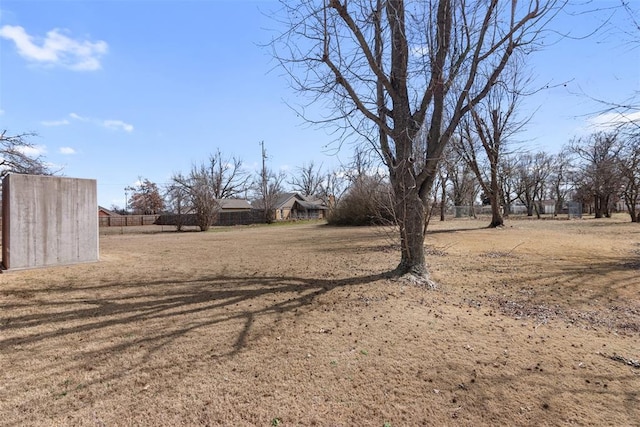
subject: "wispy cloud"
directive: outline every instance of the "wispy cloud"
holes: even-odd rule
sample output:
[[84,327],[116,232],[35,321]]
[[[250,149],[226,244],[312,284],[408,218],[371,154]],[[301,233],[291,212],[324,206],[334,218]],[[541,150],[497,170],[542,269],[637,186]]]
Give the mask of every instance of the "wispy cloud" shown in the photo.
[[37,157],[42,155],[46,153],[47,151],[45,146],[41,145],[35,145],[31,146],[22,146],[15,148],[23,154],[32,157]]
[[0,109],[0,116],[4,115],[5,111],[6,110]]
[[73,119],[83,121],[88,121],[88,119],[81,116],[73,112],[69,114],[69,118],[70,117]]
[[0,37],[14,42],[19,55],[31,62],[49,66],[58,66],[76,71],[93,71],[101,68],[100,58],[108,51],[108,44],[102,40],[94,42],[86,40],[74,39],[68,36],[69,32],[57,28],[47,32],[45,37],[38,37],[28,34],[22,26],[5,25],[0,28]]
[[109,129],[118,130],[123,130],[127,132],[132,132],[134,129],[133,125],[124,122],[120,120],[104,120],[102,123],[103,126]]
[[134,126],[121,120],[107,119],[98,119],[85,117],[73,112],[69,114],[70,118],[78,121],[91,123],[108,129],[118,131],[133,132]]
[[66,155],[72,155],[76,153],[76,152],[73,148],[69,147],[60,147],[59,150],[60,153]]
[[60,120],[44,121],[43,121],[40,123],[44,126],[52,127],[56,126],[60,126],[69,125],[70,123],[68,120],[64,119]]
[[630,123],[636,123],[640,122],[640,111],[627,113],[611,112],[600,114],[590,119],[589,120],[590,127],[602,130],[611,130],[623,125]]

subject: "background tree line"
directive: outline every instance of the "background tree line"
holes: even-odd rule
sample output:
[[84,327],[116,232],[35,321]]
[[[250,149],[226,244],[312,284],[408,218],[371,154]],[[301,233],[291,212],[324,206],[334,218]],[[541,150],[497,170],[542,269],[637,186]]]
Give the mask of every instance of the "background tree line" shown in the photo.
[[[444,221],[446,213],[452,211],[455,216],[475,215],[474,206],[483,205],[491,208],[492,216],[489,226],[500,226],[506,216],[512,215],[516,204],[524,208],[526,215],[540,217],[544,213],[542,203],[553,201],[555,215],[565,211],[568,202],[578,202],[584,211],[598,218],[609,217],[624,207],[632,222],[640,222],[640,128],[633,122],[573,139],[553,155],[544,151],[532,152],[520,149],[513,140],[523,122],[515,119],[517,96],[503,88],[487,98],[487,104],[463,119],[460,129],[450,145],[443,153],[432,193],[426,223],[435,213]],[[278,196],[286,192],[295,192],[314,200],[321,200],[328,208],[327,219],[331,225],[353,225],[397,224],[393,203],[393,189],[385,169],[373,152],[362,147],[356,149],[351,162],[333,170],[326,171],[312,160],[296,168],[287,175],[283,171],[275,172],[269,167],[265,148],[262,166],[257,172],[244,168],[242,160],[217,150],[205,161],[194,164],[188,172],[175,172],[168,183],[160,185],[141,177],[135,186],[129,188],[131,195],[124,209],[116,206],[111,209],[121,213],[147,214],[170,213],[178,215],[194,214],[199,229],[207,230],[216,219],[221,199],[243,198],[254,201],[254,206],[269,212]],[[25,148],[33,147],[32,134],[8,135],[5,130],[0,136],[3,154],[2,175],[9,173],[53,174],[41,156],[30,156]],[[507,101],[503,109],[497,99]],[[272,214],[264,218],[266,223],[272,219]]]

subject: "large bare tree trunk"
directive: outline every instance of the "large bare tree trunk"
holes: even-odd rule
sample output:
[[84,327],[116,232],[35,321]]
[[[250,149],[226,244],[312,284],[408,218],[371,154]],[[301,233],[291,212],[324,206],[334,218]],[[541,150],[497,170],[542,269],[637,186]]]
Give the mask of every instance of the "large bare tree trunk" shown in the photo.
[[492,219],[489,227],[495,228],[504,225],[504,220],[501,213],[500,200],[500,193],[499,184],[497,176],[497,168],[492,167],[491,174],[491,185],[490,183],[491,190],[489,195],[491,207],[492,215]]
[[401,260],[395,271],[398,275],[403,275],[409,273],[420,276],[427,276],[427,271],[425,259],[424,242],[425,205],[414,188],[405,188],[401,185],[397,185],[393,188],[396,193],[396,212],[398,225],[400,229],[401,249]]
[[[288,72],[295,88],[310,95],[310,104],[322,99],[332,100],[335,115],[315,121],[324,124],[332,121],[349,133],[364,136],[374,147],[389,171],[389,179],[394,190],[395,205],[401,240],[401,260],[395,271],[400,274],[412,273],[426,277],[427,272],[423,248],[426,207],[443,151],[464,116],[485,97],[498,80],[514,52],[521,48],[533,48],[546,14],[553,15],[562,0],[501,1],[427,0],[412,2],[401,0],[280,0],[290,22],[290,29],[273,43],[283,47],[277,58]],[[418,144],[420,135],[424,136],[424,143]]]

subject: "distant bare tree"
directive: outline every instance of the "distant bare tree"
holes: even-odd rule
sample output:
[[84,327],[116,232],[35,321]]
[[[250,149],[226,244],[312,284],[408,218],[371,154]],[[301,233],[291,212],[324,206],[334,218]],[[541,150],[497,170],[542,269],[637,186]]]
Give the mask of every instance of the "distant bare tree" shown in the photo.
[[33,143],[29,141],[29,138],[37,136],[35,133],[25,133],[13,135],[7,135],[7,131],[3,130],[0,134],[0,178],[10,173],[45,175],[51,175],[52,171],[40,155],[34,156],[30,154],[36,147]]
[[[465,216],[473,216],[473,208],[475,197],[477,194],[477,181],[473,172],[471,169],[455,150],[451,149],[446,153],[444,160],[446,170],[446,174],[450,184],[449,193],[449,197],[453,204],[455,211],[454,213],[456,217]],[[466,215],[465,215],[461,207],[470,207]]]
[[[208,230],[219,212],[219,199],[234,197],[246,191],[249,184],[250,177],[242,168],[242,161],[234,157],[229,159],[224,158],[218,149],[215,154],[211,155],[207,163],[194,164],[187,176],[177,173],[172,176],[171,188],[175,203],[181,202],[181,206],[189,206],[196,217],[196,223],[202,232]],[[185,194],[188,198],[188,203],[183,203]]]
[[337,169],[326,173],[321,184],[320,193],[320,197],[327,206],[330,213],[339,204],[348,187],[348,180],[345,172],[341,169]]
[[555,200],[555,204],[554,215],[557,215],[562,210],[572,188],[572,182],[574,173],[572,160],[567,148],[565,147],[557,154],[552,156],[551,165],[551,172],[549,178],[550,193]]
[[187,182],[186,178],[179,174],[173,174],[172,181],[166,188],[165,197],[167,201],[167,205],[169,209],[175,216],[175,224],[177,231],[181,231],[185,224],[185,215],[191,213],[193,208],[191,204],[191,200],[189,194],[189,189],[180,183]]
[[[434,208],[437,202],[439,209],[440,221],[445,221],[445,217],[447,201],[448,200],[447,193],[447,187],[449,180],[449,173],[448,164],[445,160],[439,164],[438,170],[438,174],[437,179],[435,185],[436,190],[434,192]],[[445,153],[449,150],[445,149]],[[429,222],[427,219],[427,224]],[[445,156],[446,159],[446,153]]]
[[304,196],[319,196],[321,193],[323,182],[326,176],[321,172],[322,166],[317,167],[312,160],[309,164],[304,163],[302,167],[298,167],[295,174],[291,178],[289,183],[294,191],[300,193]]
[[518,193],[520,201],[525,205],[527,212],[527,216],[533,216],[534,211],[539,219],[540,217],[539,203],[543,200],[548,179],[551,173],[551,158],[546,152],[539,152],[535,154],[526,153],[521,155],[517,164]]
[[267,167],[267,153],[263,142],[261,142],[262,162],[262,166],[255,179],[252,186],[254,191],[254,196],[259,208],[264,210],[264,216],[265,222],[270,223],[274,220],[276,204],[279,196],[283,193],[283,186],[286,176],[283,171],[277,173]]
[[512,211],[512,206],[521,196],[522,187],[520,184],[518,169],[518,155],[513,154],[503,156],[503,157],[499,165],[499,171],[500,193],[502,198],[503,212],[503,217],[507,218]]
[[130,199],[128,208],[132,210],[134,214],[141,214],[146,215],[159,213],[164,210],[164,200],[160,194],[157,184],[147,179],[139,178],[139,184],[135,187]]
[[[224,158],[219,148],[215,153],[209,156],[209,161],[206,166],[209,184],[211,188],[212,193],[216,199],[221,199],[234,198],[246,192],[250,185],[251,177],[249,173],[244,169],[242,160],[236,157],[232,157]],[[204,166],[199,169],[204,169]]]
[[622,146],[620,139],[617,132],[596,132],[586,137],[576,139],[570,143],[569,149],[578,158],[576,179],[584,201],[593,200],[595,218],[610,217],[610,206],[612,199],[618,192],[620,181],[618,163],[619,156]]
[[212,184],[208,170],[204,165],[193,165],[189,175],[185,176],[181,174],[173,174],[172,179],[173,185],[181,187],[184,192],[188,195],[190,204],[192,207],[192,211],[195,216],[196,225],[199,227],[200,231],[207,231],[215,220],[219,207],[214,193]]
[[460,138],[454,139],[454,146],[460,157],[473,172],[484,194],[488,198],[491,207],[492,217],[489,227],[495,227],[502,226],[504,222],[501,207],[501,189],[499,175],[499,169],[502,158],[506,152],[507,143],[518,132],[522,130],[527,120],[518,120],[516,115],[523,88],[528,83],[529,79],[523,78],[517,67],[522,65],[514,63],[505,73],[504,78],[496,83],[490,90],[486,97],[472,108],[469,114],[462,119],[460,130]]
[[618,162],[618,166],[620,171],[621,187],[622,187],[621,194],[632,222],[640,222],[640,214],[638,211],[638,203],[640,200],[640,134],[636,133],[625,138],[624,144],[621,150]]
[[328,223],[334,225],[351,225],[355,226],[370,225],[394,225],[396,220],[393,210],[390,184],[382,176],[374,174],[371,175],[363,174],[353,181],[335,208],[331,210],[328,216]]

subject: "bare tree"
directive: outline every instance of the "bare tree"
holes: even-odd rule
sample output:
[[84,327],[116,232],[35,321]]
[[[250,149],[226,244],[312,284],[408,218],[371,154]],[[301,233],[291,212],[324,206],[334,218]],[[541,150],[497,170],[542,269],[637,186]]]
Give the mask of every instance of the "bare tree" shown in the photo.
[[221,199],[234,198],[246,192],[250,185],[251,177],[249,173],[244,169],[242,160],[236,157],[224,158],[219,148],[215,153],[209,156],[209,161],[206,166],[209,184],[212,192],[216,199]]
[[254,193],[258,207],[264,211],[264,218],[267,223],[271,223],[275,217],[275,209],[278,198],[283,192],[283,186],[286,176],[283,171],[276,173],[268,167],[266,162],[267,158],[267,153],[263,142],[261,142],[262,160],[262,167],[253,183]]
[[546,152],[539,152],[535,154],[526,153],[520,156],[517,166],[517,190],[519,200],[525,205],[527,212],[527,216],[533,216],[534,211],[539,219],[540,217],[540,203],[543,200],[548,179],[551,173],[551,158]]
[[348,185],[342,198],[331,211],[328,217],[329,224],[342,225],[395,225],[395,215],[391,201],[392,192],[387,178],[380,170],[379,166],[371,156],[369,151],[356,147],[351,163],[343,168]]
[[551,172],[549,178],[550,191],[555,201],[554,216],[561,212],[567,200],[572,189],[572,182],[574,174],[572,160],[568,150],[565,146],[558,154],[552,156],[551,165]]
[[27,139],[37,135],[34,133],[25,133],[13,135],[7,135],[7,131],[3,130],[0,134],[0,178],[10,173],[46,175],[52,174],[51,170],[42,157],[38,155],[34,156],[29,154],[37,147]]
[[529,81],[522,76],[514,65],[508,69],[503,80],[498,81],[491,89],[486,97],[472,108],[469,114],[462,119],[460,130],[460,138],[454,139],[454,146],[460,157],[476,176],[477,181],[481,188],[491,207],[492,217],[489,227],[495,228],[504,224],[501,206],[502,201],[499,174],[500,163],[505,153],[507,143],[517,132],[521,131],[527,120],[517,120],[516,113],[521,97],[523,87]]
[[213,187],[208,170],[204,164],[199,165],[201,166],[193,165],[189,175],[185,176],[181,174],[173,174],[172,179],[173,185],[181,187],[184,192],[188,195],[193,214],[195,215],[195,222],[201,231],[207,231],[215,220],[217,212],[219,211],[219,206],[213,190]]
[[331,213],[341,201],[342,197],[348,189],[348,181],[346,173],[342,169],[337,169],[327,173],[322,181],[320,189],[320,197],[329,209],[329,213]]
[[439,207],[440,221],[445,221],[445,217],[447,200],[447,186],[449,179],[449,173],[448,164],[446,161],[439,164],[437,180],[435,185],[437,190],[434,193],[434,208],[437,203]]
[[208,230],[219,212],[219,199],[234,197],[246,191],[250,177],[242,168],[242,161],[236,158],[225,159],[218,149],[215,154],[211,155],[207,163],[194,164],[188,175],[177,173],[172,176],[172,194],[179,199],[174,201],[184,206],[182,197],[186,194],[188,198],[187,204],[195,215],[197,224],[201,231]]
[[303,164],[303,166],[297,168],[297,173],[291,177],[289,183],[294,191],[301,193],[304,196],[318,196],[321,194],[322,186],[325,176],[321,171],[322,166],[317,167],[313,161],[308,164]]
[[369,225],[391,225],[395,223],[395,219],[392,207],[390,204],[391,198],[391,190],[388,182],[378,175],[362,175],[357,180],[353,181],[336,207],[332,210],[328,216],[328,220],[329,224],[338,225],[352,225],[356,226]]
[[[409,273],[428,279],[424,249],[424,227],[426,210],[442,153],[462,118],[487,95],[517,50],[534,50],[541,29],[562,5],[563,0],[498,1],[430,0],[407,2],[400,0],[325,0],[321,2],[311,0],[283,1],[284,19],[290,29],[274,42],[276,56],[288,72],[295,88],[310,95],[311,102],[328,97],[333,103],[335,116],[328,118],[362,133],[371,133],[372,126],[380,137],[371,139],[389,172],[401,242],[401,259],[395,274]],[[423,151],[416,151],[415,139],[422,129],[428,141]]]
[[167,201],[167,206],[171,212],[175,215],[175,224],[177,231],[181,231],[185,224],[185,215],[186,215],[192,212],[192,208],[188,188],[179,183],[186,182],[187,181],[181,174],[173,174],[172,181],[166,188],[165,197]]
[[521,196],[522,187],[520,184],[518,169],[518,162],[517,155],[512,154],[504,155],[499,165],[499,170],[500,192],[502,200],[501,202],[503,206],[503,217],[506,218],[511,214],[513,205]]
[[[454,206],[454,217],[473,216],[473,208],[475,197],[477,194],[477,181],[473,172],[467,163],[461,157],[456,150],[454,150],[453,145],[445,150],[444,163],[448,180],[450,184],[449,189],[449,197]],[[465,211],[464,207],[469,207],[469,211]]]
[[596,218],[609,217],[612,199],[618,192],[618,186],[620,182],[618,164],[619,154],[622,148],[621,142],[617,132],[596,132],[587,137],[577,139],[571,142],[570,147],[571,152],[577,157],[578,161],[576,178],[579,183],[580,191],[582,195],[583,202],[592,201]]
[[618,160],[621,182],[621,194],[632,222],[640,222],[640,215],[638,211],[638,203],[640,200],[640,135],[637,134],[630,136],[624,140],[620,155]]
[[157,184],[145,178],[146,179],[139,178],[139,183],[134,189],[133,193],[129,201],[129,207],[133,212],[135,214],[141,214],[146,215],[160,213],[164,208],[164,200],[160,194]]

